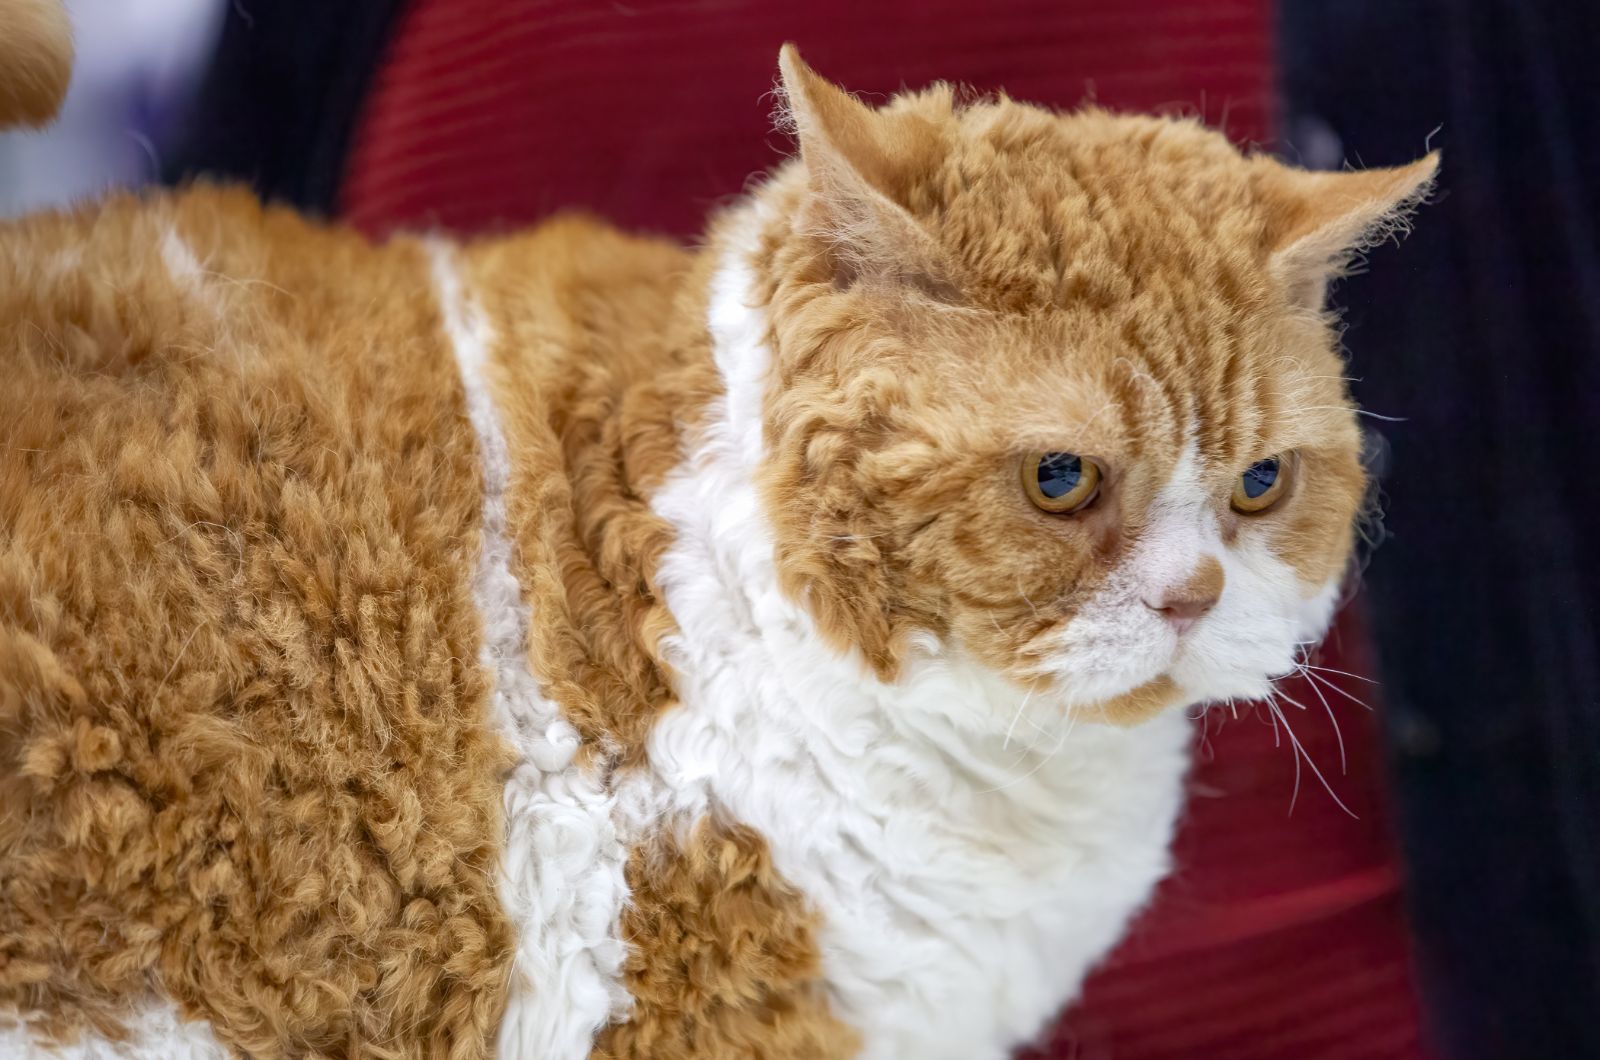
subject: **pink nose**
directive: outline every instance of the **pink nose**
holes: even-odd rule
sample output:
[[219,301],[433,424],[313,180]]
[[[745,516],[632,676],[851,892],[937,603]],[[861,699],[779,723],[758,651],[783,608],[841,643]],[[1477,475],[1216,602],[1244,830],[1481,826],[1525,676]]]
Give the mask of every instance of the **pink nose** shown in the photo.
[[1220,562],[1215,557],[1207,556],[1202,559],[1186,582],[1166,589],[1144,599],[1146,606],[1165,617],[1179,634],[1185,633],[1218,603],[1224,586],[1224,572]]
[[1213,608],[1218,601],[1218,595],[1184,595],[1166,594],[1159,601],[1153,602],[1147,599],[1146,605],[1167,619],[1178,633],[1182,634],[1194,626],[1196,622]]

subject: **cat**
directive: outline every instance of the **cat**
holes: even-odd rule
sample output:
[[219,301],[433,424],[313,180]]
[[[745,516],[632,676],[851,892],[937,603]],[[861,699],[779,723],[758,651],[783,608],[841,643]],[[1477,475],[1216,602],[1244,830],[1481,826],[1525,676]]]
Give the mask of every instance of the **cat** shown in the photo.
[[0,1054],[82,1057],[999,1057],[1037,1033],[1114,943],[1165,872],[1192,740],[1184,707],[1263,695],[1329,625],[1366,486],[1356,421],[1323,292],[1353,250],[1395,229],[1431,186],[1437,155],[1397,169],[1312,174],[1244,153],[1194,121],[1039,108],[999,97],[961,103],[940,83],[870,109],[783,48],[779,78],[799,154],[714,219],[698,251],[571,217],[498,239],[397,236],[380,245],[215,187],[126,195],[0,225]]

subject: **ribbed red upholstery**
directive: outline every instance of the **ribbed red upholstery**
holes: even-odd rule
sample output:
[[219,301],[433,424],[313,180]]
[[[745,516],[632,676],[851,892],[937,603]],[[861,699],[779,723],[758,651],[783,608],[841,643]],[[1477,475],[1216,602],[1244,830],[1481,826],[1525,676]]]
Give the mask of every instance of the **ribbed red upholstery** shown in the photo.
[[777,160],[789,145],[769,129],[778,46],[791,38],[819,71],[870,97],[941,78],[1065,106],[1092,96],[1123,107],[1200,110],[1245,138],[1261,138],[1266,125],[1268,27],[1263,0],[1215,0],[1202,5],[1172,0],[977,2],[970,0],[836,0],[793,4],[737,0],[417,0],[404,20],[357,136],[343,201],[349,217],[367,229],[427,222],[463,229],[522,223],[561,208],[585,207],[626,226],[691,236],[699,231],[707,209]]
[[[1265,0],[996,0],[857,0],[784,4],[726,0],[416,0],[397,32],[360,126],[343,193],[344,212],[367,231],[437,224],[465,232],[523,224],[562,208],[586,208],[627,226],[693,237],[707,211],[790,148],[769,126],[775,59],[779,43],[792,38],[821,73],[872,96],[940,77],[1066,107],[1089,96],[1118,107],[1198,111],[1240,139],[1265,140],[1271,117],[1270,9]],[[1288,693],[1309,709],[1289,711],[1296,735],[1356,818],[1340,809],[1304,764],[1296,800],[1294,755],[1286,736],[1252,712],[1236,721],[1211,718],[1193,781],[1194,796],[1177,844],[1178,870],[1125,942],[1035,1056],[1128,1060],[1334,1060],[1423,1057],[1396,879],[1381,803],[1381,769],[1372,716],[1335,692],[1324,692],[1345,733],[1348,773],[1322,702],[1309,686],[1292,683]],[[1365,673],[1357,632],[1347,623],[1322,655],[1329,667]],[[1376,698],[1363,681],[1329,675],[1357,697]]]

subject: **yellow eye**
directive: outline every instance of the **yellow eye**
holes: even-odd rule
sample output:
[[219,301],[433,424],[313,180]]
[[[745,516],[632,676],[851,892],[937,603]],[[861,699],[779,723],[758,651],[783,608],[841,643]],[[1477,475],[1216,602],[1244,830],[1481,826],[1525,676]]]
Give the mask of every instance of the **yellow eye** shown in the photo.
[[1285,493],[1290,477],[1290,463],[1286,458],[1275,456],[1254,463],[1241,474],[1234,485],[1231,503],[1234,510],[1246,514],[1254,514],[1262,512],[1273,506]]
[[1041,510],[1055,514],[1072,513],[1086,508],[1097,497],[1102,473],[1096,464],[1073,453],[1054,451],[1031,453],[1024,458],[1021,465],[1022,484],[1030,501]]

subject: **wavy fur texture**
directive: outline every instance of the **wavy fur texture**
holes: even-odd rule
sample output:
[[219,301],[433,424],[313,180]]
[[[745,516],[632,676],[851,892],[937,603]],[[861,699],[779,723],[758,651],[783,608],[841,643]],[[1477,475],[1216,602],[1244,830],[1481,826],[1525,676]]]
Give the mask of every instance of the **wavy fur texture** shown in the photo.
[[457,375],[428,292],[428,260],[415,242],[379,248],[256,206],[247,195],[199,190],[177,199],[114,198],[87,210],[27,220],[0,235],[0,311],[7,382],[0,401],[0,1002],[51,1033],[87,1027],[115,1038],[132,1005],[154,989],[248,1055],[480,1056],[496,1028],[512,934],[490,877],[498,849],[501,746],[484,725],[486,681],[475,664],[481,625],[469,591],[479,518],[477,454]]
[[[1068,1000],[1163,875],[1189,756],[1183,706],[1263,693],[1329,621],[1364,486],[1354,414],[1321,295],[1350,249],[1387,230],[1426,192],[1437,160],[1368,173],[1306,174],[1239,151],[1195,123],[956,98],[940,85],[871,109],[821,79],[787,48],[780,65],[800,155],[714,221],[698,252],[575,218],[468,244],[400,238],[379,246],[209,188],[104,203],[0,226],[0,1034],[0,1048],[84,1057],[1003,1057]],[[1105,471],[1092,505],[1065,517],[1034,507],[1017,472],[1039,450],[1082,453]],[[1243,516],[1228,501],[1244,468],[1277,454],[1293,479],[1271,511]]]

